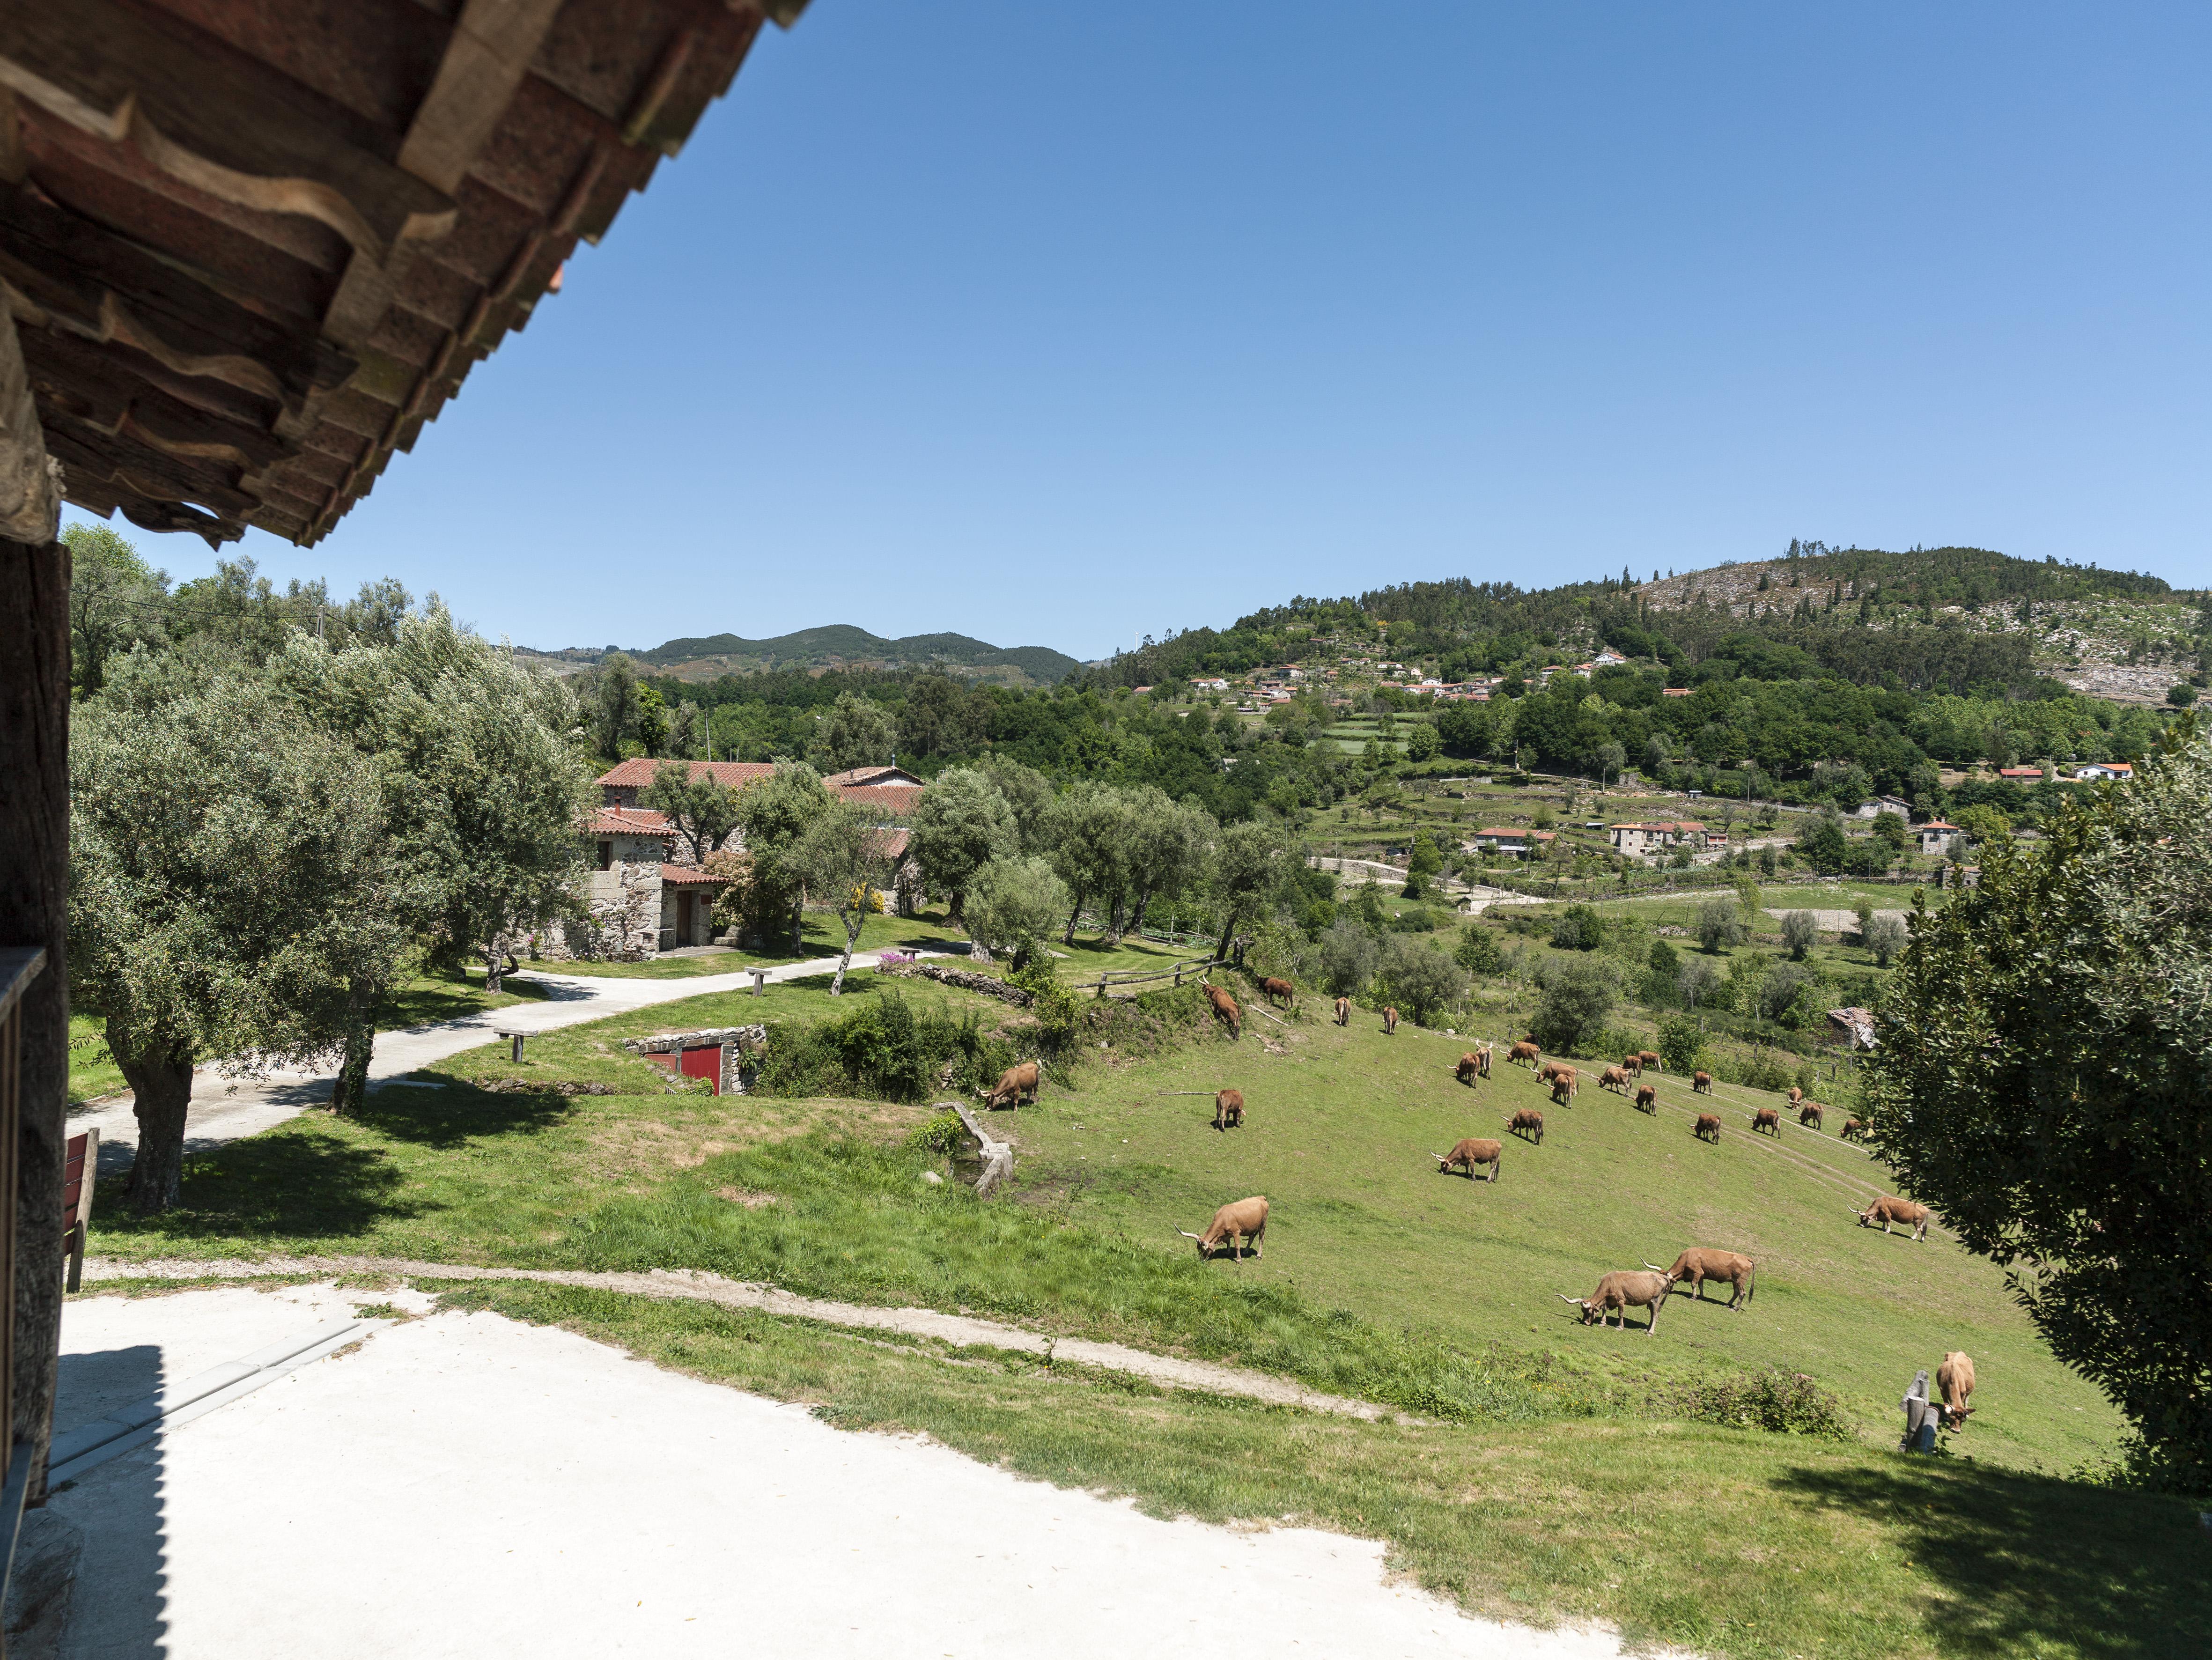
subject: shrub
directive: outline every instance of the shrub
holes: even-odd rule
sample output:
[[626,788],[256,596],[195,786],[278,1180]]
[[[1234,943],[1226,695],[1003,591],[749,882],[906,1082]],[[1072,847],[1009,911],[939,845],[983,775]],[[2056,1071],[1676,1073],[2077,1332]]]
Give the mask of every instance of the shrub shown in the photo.
[[1855,1429],[1841,1400],[1808,1375],[1767,1368],[1737,1375],[1698,1379],[1662,1401],[1667,1408],[1692,1420],[1734,1427],[1845,1440],[1855,1439]]
[[1696,1071],[1703,1057],[1703,1035],[1695,1018],[1679,1016],[1661,1021],[1657,1047],[1665,1067],[1677,1073],[1686,1073]]
[[1504,967],[1504,955],[1493,931],[1477,924],[1464,930],[1454,949],[1454,958],[1461,967],[1474,974],[1497,974]]
[[847,1094],[901,1101],[926,1099],[946,1061],[953,1062],[956,1082],[965,1087],[1012,1052],[982,1035],[971,1012],[959,1022],[930,1010],[917,1013],[896,988],[884,987],[856,1000],[857,1006],[811,1025],[776,1025],[759,1079],[763,1093],[782,1096]]
[[1733,898],[1714,897],[1701,903],[1696,915],[1695,929],[1702,948],[1711,954],[1742,942],[1747,931],[1738,904]]
[[1394,936],[1384,954],[1382,978],[1382,987],[1395,1003],[1401,1004],[1417,1025],[1426,1025],[1438,1009],[1457,1002],[1467,992],[1466,975],[1448,954],[1433,945]]
[[1586,951],[1595,950],[1604,942],[1605,922],[1594,909],[1585,904],[1570,904],[1554,922],[1550,943],[1557,949]]
[[911,1131],[905,1139],[904,1145],[913,1150],[948,1157],[957,1150],[966,1134],[965,1127],[957,1112],[945,1111],[935,1115]]
[[1031,1012],[1036,1021],[1044,1047],[1054,1054],[1064,1050],[1075,1034],[1082,1012],[1077,999],[1058,979],[1048,963],[1040,959],[1009,977],[1008,983],[1032,993]]
[[1600,959],[1545,964],[1543,996],[1530,1028],[1545,1049],[1561,1055],[1585,1053],[1585,1045],[1598,1036],[1619,998],[1619,983],[1612,965]]

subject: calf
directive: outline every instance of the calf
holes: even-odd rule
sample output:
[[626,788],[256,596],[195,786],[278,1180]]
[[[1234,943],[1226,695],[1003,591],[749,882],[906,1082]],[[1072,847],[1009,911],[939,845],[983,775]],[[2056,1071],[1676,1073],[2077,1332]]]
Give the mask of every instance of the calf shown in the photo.
[[1823,1127],[1824,1111],[1822,1105],[1817,1102],[1807,1101],[1801,1106],[1798,1116],[1802,1126],[1818,1129]]
[[1509,1049],[1508,1063],[1535,1067],[1540,1056],[1540,1049],[1536,1043],[1524,1040],[1515,1043]]
[[1340,996],[1335,1000],[1334,1007],[1335,1023],[1341,1027],[1348,1026],[1351,1006],[1348,997]]
[[1840,1139],[1846,1141],[1863,1141],[1866,1128],[1862,1119],[1856,1116],[1848,1116],[1839,1132]]
[[1682,1251],[1670,1269],[1658,1270],[1657,1265],[1646,1262],[1645,1268],[1668,1274],[1671,1284],[1688,1280],[1698,1299],[1702,1301],[1702,1284],[1708,1279],[1731,1283],[1734,1293],[1727,1307],[1736,1311],[1747,1305],[1755,1293],[1755,1262],[1745,1256],[1715,1249],[1692,1248]]
[[1701,1070],[1694,1073],[1692,1085],[1693,1093],[1710,1095],[1713,1092],[1713,1079],[1709,1073]]
[[1632,1054],[1625,1057],[1619,1069],[1630,1078],[1639,1078],[1643,1068],[1640,1054]]
[[1637,1110],[1655,1116],[1656,1112],[1656,1093],[1655,1085],[1643,1085],[1638,1089],[1633,1104]]
[[1612,1089],[1625,1096],[1627,1094],[1630,1074],[1625,1068],[1616,1066],[1607,1067],[1601,1073],[1599,1083],[1600,1089]]
[[1647,1336],[1656,1330],[1656,1314],[1670,1292],[1672,1282],[1663,1271],[1615,1271],[1604,1274],[1589,1298],[1576,1299],[1560,1293],[1561,1299],[1582,1308],[1582,1323],[1605,1323],[1608,1312],[1617,1316],[1616,1326],[1626,1330],[1626,1310],[1631,1306],[1647,1307],[1650,1311],[1646,1329]]
[[1464,1053],[1455,1066],[1455,1080],[1464,1085],[1470,1085],[1482,1075],[1481,1061],[1476,1053]]
[[1553,1077],[1551,1082],[1551,1098],[1554,1105],[1565,1105],[1569,1104],[1574,1092],[1574,1086],[1570,1078],[1563,1073]]
[[1662,1058],[1658,1053],[1646,1050],[1640,1052],[1638,1058],[1643,1068],[1656,1071],[1663,1071]]
[[1455,1144],[1448,1154],[1434,1155],[1439,1161],[1439,1173],[1449,1171],[1455,1165],[1463,1167],[1469,1181],[1475,1179],[1475,1166],[1488,1165],[1492,1171],[1487,1181],[1494,1183],[1502,1175],[1502,1141],[1492,1139],[1463,1138]]
[[1702,1113],[1697,1115],[1692,1134],[1698,1139],[1709,1140],[1717,1146],[1720,1139],[1721,1127],[1719,1117],[1716,1114]]
[[1018,1108],[1024,1098],[1033,1104],[1036,1100],[1039,1084],[1039,1067],[1036,1061],[1028,1061],[1006,1069],[1000,1076],[995,1087],[987,1097],[987,1107],[993,1110],[1005,1104]]
[[1241,1037],[1241,1011],[1235,999],[1224,989],[1206,983],[1201,988],[1216,1016],[1229,1024],[1233,1037]]
[[1281,1006],[1287,1008],[1294,1006],[1295,988],[1291,982],[1279,978],[1270,977],[1261,980],[1261,989],[1271,1002],[1279,1000]]
[[1923,1242],[1933,1214],[1927,1206],[1899,1197],[1885,1196],[1877,1198],[1865,1211],[1854,1213],[1862,1225],[1870,1226],[1876,1222],[1881,1222],[1885,1235],[1889,1234],[1893,1222],[1907,1228],[1916,1241]]
[[1779,1111],[1772,1108],[1761,1108],[1755,1110],[1753,1126],[1753,1133],[1768,1133],[1778,1140],[1779,1130]]
[[1787,1091],[1787,1104],[1793,1108],[1799,1106],[1804,1098],[1804,1092],[1802,1087],[1793,1085]]
[[1393,1005],[1382,1009],[1383,1030],[1385,1035],[1394,1035],[1400,1018],[1398,1011]]
[[1224,1205],[1217,1212],[1203,1236],[1176,1229],[1177,1233],[1197,1241],[1197,1249],[1201,1259],[1209,1258],[1224,1240],[1231,1241],[1235,1259],[1241,1264],[1245,1241],[1249,1238],[1254,1257],[1263,1256],[1262,1242],[1268,1215],[1268,1201],[1263,1196],[1254,1196]]
[[1525,1135],[1537,1144],[1540,1144],[1543,1138],[1544,1117],[1540,1111],[1534,1109],[1522,1109],[1514,1112],[1508,1124],[1509,1133],[1518,1135]]
[[1218,1130],[1243,1127],[1245,1110],[1244,1099],[1239,1091],[1231,1088],[1220,1090],[1216,1096],[1216,1110],[1212,1126]]
[[1966,1419],[1973,1409],[1969,1402],[1976,1383],[1974,1364],[1971,1357],[1964,1352],[1947,1352],[1937,1371],[1936,1379],[1943,1402],[1943,1420],[1945,1428],[1962,1432]]

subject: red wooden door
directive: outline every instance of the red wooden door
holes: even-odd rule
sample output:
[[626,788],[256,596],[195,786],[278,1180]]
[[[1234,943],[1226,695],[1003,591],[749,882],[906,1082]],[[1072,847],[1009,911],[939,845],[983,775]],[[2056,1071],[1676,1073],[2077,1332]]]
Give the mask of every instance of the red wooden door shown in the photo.
[[684,1049],[682,1052],[680,1070],[684,1076],[709,1079],[713,1086],[712,1092],[719,1096],[721,1066],[721,1049],[718,1046],[699,1046]]

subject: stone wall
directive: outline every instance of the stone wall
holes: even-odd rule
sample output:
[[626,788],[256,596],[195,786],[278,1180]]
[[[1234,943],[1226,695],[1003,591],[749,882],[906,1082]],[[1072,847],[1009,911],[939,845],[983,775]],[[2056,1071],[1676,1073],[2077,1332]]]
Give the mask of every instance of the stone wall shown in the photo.
[[732,1095],[748,1094],[768,1044],[766,1025],[755,1024],[743,1026],[659,1034],[623,1042],[624,1049],[641,1055],[679,1054],[686,1049],[714,1045],[720,1049],[720,1093]]

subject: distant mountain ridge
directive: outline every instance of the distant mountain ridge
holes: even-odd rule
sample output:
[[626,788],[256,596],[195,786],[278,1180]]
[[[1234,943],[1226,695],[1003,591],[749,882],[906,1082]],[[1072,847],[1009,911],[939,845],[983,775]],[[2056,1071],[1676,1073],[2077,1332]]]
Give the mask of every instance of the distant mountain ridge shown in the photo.
[[[940,632],[890,640],[854,625],[835,623],[763,639],[750,639],[728,633],[670,640],[659,647],[629,653],[641,665],[684,680],[705,680],[726,674],[757,672],[773,669],[908,668],[940,667],[968,677],[1017,680],[1019,684],[1054,684],[1083,666],[1076,658],[1042,646],[1002,648],[959,633]],[[597,661],[606,654],[604,650],[574,648],[549,654],[576,661]]]

